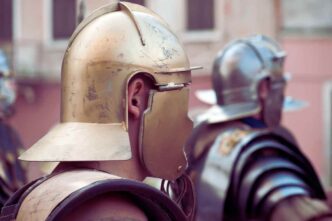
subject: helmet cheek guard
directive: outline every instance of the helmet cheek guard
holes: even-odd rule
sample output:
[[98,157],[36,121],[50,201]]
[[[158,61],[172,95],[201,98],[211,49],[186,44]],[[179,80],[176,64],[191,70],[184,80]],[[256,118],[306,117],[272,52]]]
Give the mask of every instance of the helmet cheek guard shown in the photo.
[[186,140],[188,138],[193,127],[193,123],[189,118],[187,114],[188,110],[188,104],[189,92],[188,88],[169,91],[151,91],[149,99],[149,107],[143,115],[142,120],[140,134],[140,149],[141,159],[147,170],[153,177],[159,177],[170,180],[174,180],[180,176],[184,172],[187,167],[187,161],[183,147]]
[[269,88],[268,93],[266,97],[262,102],[262,118],[265,123],[267,127],[272,128],[277,126],[280,124],[282,115],[282,109],[284,101],[284,92],[286,84],[285,80],[283,79],[282,79],[276,82],[271,79],[269,81]]

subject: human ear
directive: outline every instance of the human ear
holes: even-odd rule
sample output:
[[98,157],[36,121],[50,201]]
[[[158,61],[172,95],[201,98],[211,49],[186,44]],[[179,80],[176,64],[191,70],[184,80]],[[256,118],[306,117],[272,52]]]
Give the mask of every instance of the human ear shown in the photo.
[[143,80],[139,78],[134,78],[136,79],[131,80],[128,86],[128,111],[130,115],[131,116],[135,119],[141,118],[140,117],[141,114],[144,110],[143,103],[144,105],[143,99],[145,99],[145,95],[144,97],[145,91],[145,84]]

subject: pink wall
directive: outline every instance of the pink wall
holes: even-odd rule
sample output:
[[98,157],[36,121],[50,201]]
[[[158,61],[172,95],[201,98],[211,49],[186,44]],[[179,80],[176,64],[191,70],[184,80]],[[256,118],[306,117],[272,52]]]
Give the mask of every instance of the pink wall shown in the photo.
[[15,105],[16,113],[14,117],[9,120],[12,124],[20,134],[22,138],[24,144],[27,148],[31,145],[44,134],[59,120],[60,111],[60,89],[59,84],[34,84],[30,86],[35,94],[35,98],[33,102],[29,103],[21,93]]
[[[15,106],[16,110],[16,114],[10,120],[10,122],[14,128],[18,131],[25,147],[28,148],[47,132],[55,123],[59,121],[60,93],[60,84],[34,83],[29,85],[21,85],[19,95]],[[39,168],[39,163],[28,163],[28,175],[29,181],[39,177],[42,173]],[[26,99],[23,91],[29,96],[33,91],[34,97],[33,101]]]
[[285,114],[284,122],[286,126],[290,128],[294,132],[300,143],[303,149],[307,154],[321,175],[326,175],[327,157],[325,154],[327,152],[324,147],[323,104],[322,92],[324,83],[329,80],[332,80],[332,65],[331,61],[332,53],[332,39],[323,38],[319,39],[291,38],[284,38],[283,43],[284,49],[287,51],[286,70],[292,74],[293,78],[289,85],[287,92],[291,95],[298,98],[306,100],[309,102],[310,106],[307,108],[298,112],[289,113]]

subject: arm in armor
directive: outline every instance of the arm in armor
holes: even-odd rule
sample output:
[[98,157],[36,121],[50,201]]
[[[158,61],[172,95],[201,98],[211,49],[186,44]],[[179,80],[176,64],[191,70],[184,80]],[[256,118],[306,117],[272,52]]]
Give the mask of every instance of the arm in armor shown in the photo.
[[[274,132],[266,130],[249,130],[244,129],[231,129],[224,131],[219,135],[206,156],[199,176],[196,180],[198,203],[197,216],[198,220],[210,219],[219,220],[316,220],[316,218],[331,216],[331,212],[325,203],[325,194],[318,178],[310,163],[297,147],[295,143]],[[305,205],[311,208],[310,212],[304,209]],[[298,210],[304,212],[299,214]]]
[[271,221],[287,220],[298,221],[323,221],[332,220],[331,210],[324,201],[319,200],[304,196],[295,196],[286,199],[279,203],[273,211],[271,217]]

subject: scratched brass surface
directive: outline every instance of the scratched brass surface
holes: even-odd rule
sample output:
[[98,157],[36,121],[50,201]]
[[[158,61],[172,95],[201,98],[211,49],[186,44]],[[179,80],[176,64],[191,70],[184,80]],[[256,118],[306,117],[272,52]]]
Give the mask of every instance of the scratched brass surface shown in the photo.
[[188,116],[188,107],[189,89],[185,88],[180,90],[175,90],[167,92],[154,92],[151,97],[150,101],[154,103],[145,113],[143,126],[144,128],[141,135],[141,157],[149,172],[156,177],[160,177],[164,179],[173,180],[180,176],[184,172],[187,167],[187,162],[184,150],[184,145],[193,127],[193,123]]
[[110,179],[120,179],[119,177],[106,173],[98,171],[86,170],[79,170],[75,171],[71,171],[62,173],[51,178],[47,180],[38,186],[26,197],[22,203],[17,216],[16,221],[45,221],[52,211],[66,198],[72,193],[89,185],[95,182]]
[[129,144],[128,135],[123,128],[124,126],[120,124],[106,124],[88,123],[68,122],[66,123],[59,124],[52,129],[43,137],[29,149],[20,156],[19,159],[24,160],[33,158],[36,161],[91,161],[91,159],[102,161],[112,159],[117,159],[126,160],[131,158],[131,148]]

